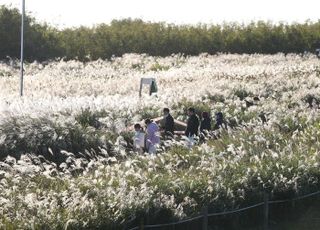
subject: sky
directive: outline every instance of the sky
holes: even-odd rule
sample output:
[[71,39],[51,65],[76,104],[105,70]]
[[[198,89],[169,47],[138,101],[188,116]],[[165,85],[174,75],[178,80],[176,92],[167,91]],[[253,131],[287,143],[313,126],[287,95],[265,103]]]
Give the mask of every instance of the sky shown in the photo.
[[[320,0],[160,0],[77,0],[25,0],[26,4],[26,11],[28,12],[40,22],[46,22],[59,28],[85,26],[93,26],[100,23],[110,23],[112,19],[135,18],[139,18],[146,21],[159,22],[164,22],[180,24],[187,24],[210,23],[219,24],[223,22],[234,22],[247,23],[251,21],[264,20],[269,20],[275,22],[305,22],[308,18],[312,21],[316,21],[320,19]],[[0,5],[10,5],[20,8],[22,0],[0,0]]]

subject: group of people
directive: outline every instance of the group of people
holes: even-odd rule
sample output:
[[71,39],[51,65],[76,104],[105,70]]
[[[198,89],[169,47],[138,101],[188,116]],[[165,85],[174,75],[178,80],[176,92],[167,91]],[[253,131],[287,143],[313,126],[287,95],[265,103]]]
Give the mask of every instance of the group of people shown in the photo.
[[[163,121],[160,127],[157,123],[150,119],[145,119],[145,133],[142,126],[138,123],[134,125],[135,134],[133,140],[134,150],[139,153],[147,152],[150,154],[155,154],[157,148],[160,143],[160,132],[166,137],[173,137],[175,130],[175,124],[174,119],[170,113],[170,110],[167,108],[163,108]],[[220,111],[216,115],[215,124],[213,128],[210,116],[208,112],[202,112],[201,117],[201,121],[198,117],[194,108],[188,108],[187,113],[188,117],[187,126],[185,130],[184,135],[189,138],[190,141],[193,142],[194,137],[199,136],[200,133],[206,134],[209,131],[219,129],[224,124],[223,115]]]

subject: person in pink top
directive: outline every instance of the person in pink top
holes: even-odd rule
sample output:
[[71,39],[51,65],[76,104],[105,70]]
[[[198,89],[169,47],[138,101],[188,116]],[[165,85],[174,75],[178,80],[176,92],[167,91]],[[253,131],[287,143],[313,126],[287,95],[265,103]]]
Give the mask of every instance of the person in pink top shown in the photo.
[[159,127],[156,123],[149,119],[146,119],[145,121],[146,127],[147,125],[146,132],[146,147],[149,154],[154,154],[156,153],[156,149],[157,147],[160,143],[159,131]]

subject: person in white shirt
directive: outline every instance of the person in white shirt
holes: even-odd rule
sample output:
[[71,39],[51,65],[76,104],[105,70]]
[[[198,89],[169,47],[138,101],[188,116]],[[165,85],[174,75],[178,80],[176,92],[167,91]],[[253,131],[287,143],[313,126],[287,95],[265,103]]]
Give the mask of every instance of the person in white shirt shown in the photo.
[[140,124],[134,124],[135,134],[133,138],[133,143],[134,151],[135,151],[141,154],[144,153],[145,143],[145,133],[144,133]]

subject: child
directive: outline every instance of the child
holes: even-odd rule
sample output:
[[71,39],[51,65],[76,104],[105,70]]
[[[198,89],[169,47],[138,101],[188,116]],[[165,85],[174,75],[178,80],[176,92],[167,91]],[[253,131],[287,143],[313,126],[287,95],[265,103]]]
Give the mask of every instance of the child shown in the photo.
[[138,123],[134,125],[135,133],[133,140],[134,151],[135,151],[142,154],[144,152],[145,144],[145,135],[140,124],[139,125]]

